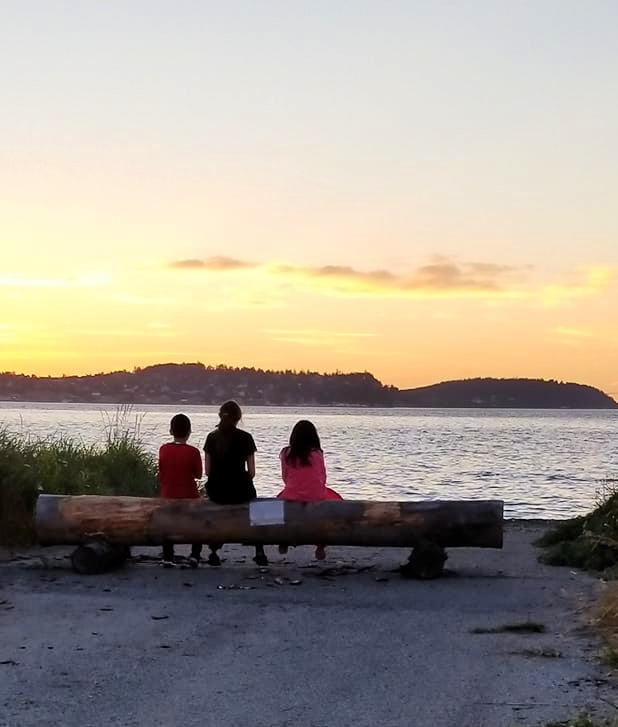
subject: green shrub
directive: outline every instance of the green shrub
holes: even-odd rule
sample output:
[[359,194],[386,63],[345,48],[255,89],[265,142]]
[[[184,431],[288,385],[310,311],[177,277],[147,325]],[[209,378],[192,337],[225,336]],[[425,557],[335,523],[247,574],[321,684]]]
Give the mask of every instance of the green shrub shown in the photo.
[[611,719],[604,719],[598,720],[586,715],[581,715],[577,717],[566,721],[552,722],[546,723],[545,727],[618,727],[618,723],[615,718]]
[[135,434],[115,428],[109,431],[106,443],[101,447],[81,443],[62,437],[34,441],[0,428],[0,545],[32,544],[35,540],[33,516],[35,502],[39,492],[54,494],[97,494],[151,496],[158,494],[156,459],[147,452]]
[[560,523],[537,540],[535,544],[545,549],[539,559],[546,564],[568,566],[597,571],[615,572],[618,565],[618,479],[608,479],[603,482],[602,493],[598,506],[589,514]]
[[583,515],[578,517],[561,522],[542,535],[534,544],[540,547],[548,547],[566,541],[572,540],[581,535],[586,518]]

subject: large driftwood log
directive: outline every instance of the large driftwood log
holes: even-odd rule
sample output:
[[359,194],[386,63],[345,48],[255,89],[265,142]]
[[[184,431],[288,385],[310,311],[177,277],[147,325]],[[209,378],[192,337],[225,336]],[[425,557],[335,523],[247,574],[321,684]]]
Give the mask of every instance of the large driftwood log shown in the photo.
[[40,495],[36,508],[36,532],[41,544],[81,544],[96,540],[133,545],[161,544],[164,538],[174,543],[211,542],[281,544],[297,545],[322,543],[328,545],[415,547],[429,542],[441,547],[471,547],[502,548],[503,501],[438,501],[408,502],[333,500],[308,503],[286,502],[274,499],[260,499],[241,505],[217,505],[205,499],[185,500],[105,496],[70,496]]

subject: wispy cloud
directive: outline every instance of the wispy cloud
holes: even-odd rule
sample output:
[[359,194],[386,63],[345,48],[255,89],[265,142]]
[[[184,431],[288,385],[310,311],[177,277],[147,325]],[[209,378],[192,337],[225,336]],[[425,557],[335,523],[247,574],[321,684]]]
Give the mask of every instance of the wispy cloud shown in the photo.
[[544,286],[540,291],[540,298],[544,304],[551,307],[562,304],[566,300],[593,295],[603,291],[615,283],[618,278],[618,271],[613,266],[597,265],[590,265],[575,271],[568,281]]
[[166,331],[171,329],[171,325],[168,323],[157,321],[152,321],[146,324],[146,329]]
[[264,329],[264,331],[273,341],[311,346],[339,345],[345,342],[349,342],[353,340],[359,341],[374,337],[375,333],[363,332],[335,331],[324,329],[310,329],[297,328],[293,329]]
[[8,324],[0,323],[0,343],[6,343],[15,340],[16,328],[13,324]]
[[521,268],[484,263],[458,263],[442,258],[437,258],[431,263],[419,267],[407,274],[399,274],[383,269],[365,271],[349,266],[331,266],[308,267],[285,265],[274,265],[269,268],[276,274],[292,276],[312,282],[323,288],[325,287],[340,293],[358,293],[362,294],[410,296],[453,293],[479,293],[496,292],[504,286],[504,279],[521,274]]
[[19,288],[77,288],[106,285],[111,282],[111,277],[103,274],[90,274],[73,278],[28,278],[16,276],[0,276],[0,287]]
[[594,330],[587,328],[567,326],[557,326],[549,330],[549,335],[552,341],[561,346],[566,346],[572,348],[577,348],[590,346],[598,334]]
[[175,297],[152,296],[145,296],[133,294],[120,293],[107,296],[107,300],[122,304],[128,306],[163,306],[174,305],[176,301]]
[[300,328],[288,329],[264,329],[264,332],[271,334],[279,335],[296,334],[300,333],[306,336],[320,337],[329,336],[327,337],[348,338],[367,338],[375,336],[375,333],[365,332],[333,331],[325,329],[304,329]]
[[171,338],[175,335],[172,330],[165,328],[154,328],[149,325],[143,329],[102,328],[82,329],[73,329],[68,331],[69,335],[83,337],[112,337],[137,339],[138,338]]
[[331,265],[317,266],[304,266],[276,263],[259,263],[228,257],[217,256],[204,259],[186,259],[173,261],[167,264],[170,269],[199,270],[207,272],[224,272],[240,270],[261,270],[276,278],[287,278],[334,293],[386,295],[442,294],[454,291],[465,292],[494,292],[504,288],[503,279],[520,276],[527,268],[475,262],[461,263],[438,257],[429,264],[419,267],[408,274],[400,274],[384,269],[360,270],[350,266]]
[[178,269],[195,270],[224,271],[244,269],[250,269],[258,266],[254,263],[225,256],[215,256],[204,259],[183,259],[170,262],[169,267]]
[[422,265],[406,273],[383,269],[365,270],[340,265],[306,266],[268,262],[260,263],[226,257],[172,261],[167,266],[172,269],[187,269],[218,273],[248,270],[260,271],[276,280],[288,281],[298,286],[333,295],[394,297],[476,297],[514,299],[539,298],[543,304],[553,305],[569,298],[596,293],[608,286],[615,278],[616,271],[610,267],[594,266],[580,271],[569,279],[550,284],[541,284],[531,280],[532,265],[507,265],[480,261],[460,262],[441,256],[436,256],[428,264]]
[[588,329],[577,328],[567,327],[563,327],[559,326],[552,329],[552,333],[562,337],[574,339],[582,339],[589,338],[594,336],[594,332]]

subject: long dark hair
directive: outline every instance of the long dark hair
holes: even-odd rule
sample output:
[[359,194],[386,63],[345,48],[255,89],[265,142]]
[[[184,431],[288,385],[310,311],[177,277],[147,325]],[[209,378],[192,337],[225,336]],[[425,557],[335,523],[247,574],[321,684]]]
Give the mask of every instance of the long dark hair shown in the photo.
[[219,410],[219,422],[217,425],[217,430],[221,435],[217,440],[217,449],[220,455],[225,455],[230,445],[230,434],[236,427],[238,423],[242,418],[242,410],[236,401],[229,400],[222,404]]
[[222,431],[228,431],[236,426],[242,418],[242,412],[240,407],[236,401],[232,400],[228,400],[219,408],[219,421],[217,428]]
[[295,425],[292,430],[290,437],[288,450],[285,456],[288,463],[296,463],[307,467],[310,463],[310,455],[313,450],[317,450],[322,451],[319,437],[316,429],[313,423],[307,420],[300,420]]

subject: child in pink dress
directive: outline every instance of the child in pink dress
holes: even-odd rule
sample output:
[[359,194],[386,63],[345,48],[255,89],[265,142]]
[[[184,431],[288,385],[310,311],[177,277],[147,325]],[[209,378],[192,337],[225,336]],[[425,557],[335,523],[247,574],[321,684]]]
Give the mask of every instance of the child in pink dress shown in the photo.
[[[326,486],[326,470],[319,437],[315,426],[309,420],[300,420],[294,427],[290,436],[290,444],[282,450],[280,454],[282,477],[285,487],[276,497],[286,500],[307,502],[328,499],[343,499],[338,493]],[[315,554],[316,559],[325,560],[325,547],[317,544]],[[287,551],[287,546],[281,544],[278,551],[284,555]]]

